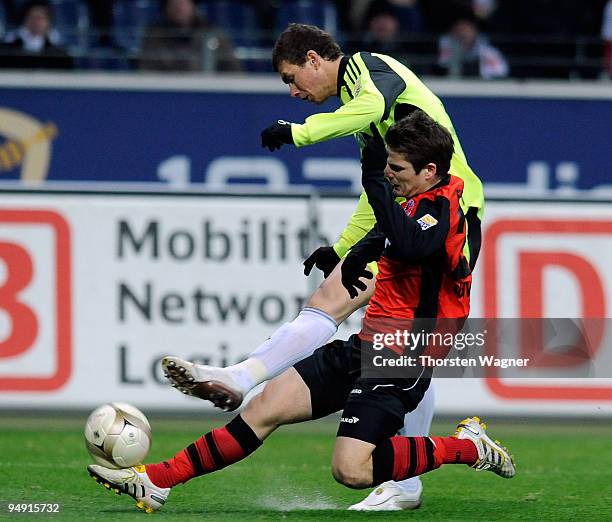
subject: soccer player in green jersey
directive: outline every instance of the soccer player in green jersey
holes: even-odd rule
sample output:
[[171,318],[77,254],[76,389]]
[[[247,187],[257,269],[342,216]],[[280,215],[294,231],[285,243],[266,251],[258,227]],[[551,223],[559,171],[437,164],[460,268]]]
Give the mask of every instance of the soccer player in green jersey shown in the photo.
[[[279,36],[273,52],[273,64],[293,97],[319,104],[334,96],[339,98],[341,106],[334,112],[313,114],[302,123],[290,123],[280,119],[261,132],[262,145],[272,151],[286,145],[300,147],[353,134],[361,146],[365,137],[377,134],[383,137],[394,122],[419,109],[449,130],[455,143],[450,172],[464,181],[464,190],[461,205],[465,214],[468,230],[465,255],[473,268],[480,248],[480,224],[484,203],[482,184],[469,166],[450,119],[440,99],[408,68],[390,56],[367,52],[344,55],[330,34],[316,27],[302,24],[292,24]],[[310,298],[305,307],[294,320],[282,326],[243,362],[223,369],[194,364],[173,358],[189,371],[193,379],[192,387],[177,386],[185,393],[213,401],[216,405],[228,410],[237,408],[248,391],[258,384],[275,376],[309,355],[333,336],[339,324],[370,300],[374,286],[374,279],[360,279],[358,296],[352,299],[342,285],[340,265],[347,253],[374,225],[376,219],[363,191],[358,204],[342,234],[333,246],[323,246],[314,251],[305,262],[305,275],[309,274],[314,265],[322,271],[326,279]],[[415,477],[403,483],[385,483],[354,509],[402,509],[419,507],[422,488],[419,478]],[[428,435],[433,412],[433,388],[431,387],[417,408],[406,417],[403,435]],[[376,274],[376,266],[369,265],[372,272]]]

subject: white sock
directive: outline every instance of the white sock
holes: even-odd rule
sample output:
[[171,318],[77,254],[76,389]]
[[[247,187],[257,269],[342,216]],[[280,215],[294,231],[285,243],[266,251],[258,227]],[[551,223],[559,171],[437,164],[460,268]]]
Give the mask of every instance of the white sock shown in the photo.
[[261,382],[273,378],[299,361],[309,356],[319,347],[327,343],[337,330],[337,326],[335,320],[323,311],[313,308],[304,308],[292,322],[286,323],[277,330],[264,342],[252,352],[247,360],[227,368],[238,385],[242,387],[245,393]]
[[[404,421],[404,427],[400,430],[399,434],[406,437],[427,436],[429,435],[435,407],[435,396],[433,380],[432,380],[428,389],[416,409],[406,415]],[[421,481],[419,476],[396,482],[396,484],[405,491],[409,493],[417,490]]]

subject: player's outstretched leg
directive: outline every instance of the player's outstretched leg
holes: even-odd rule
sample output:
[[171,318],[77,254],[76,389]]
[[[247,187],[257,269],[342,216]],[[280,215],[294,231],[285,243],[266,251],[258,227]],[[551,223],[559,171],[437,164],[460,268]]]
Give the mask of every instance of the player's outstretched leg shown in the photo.
[[200,365],[172,356],[163,357],[161,364],[164,374],[171,382],[173,386],[183,393],[210,401],[216,406],[226,411],[232,411],[239,407],[245,395],[258,384],[274,377],[297,362],[310,355],[317,348],[325,344],[335,333],[337,329],[335,320],[324,312],[313,308],[305,308],[292,322],[284,324],[274,334],[255,350],[247,360],[226,368],[220,368],[204,365]]
[[252,429],[239,415],[224,427],[215,429],[203,436],[168,460],[157,464],[151,464],[116,470],[97,465],[88,466],[88,473],[108,489],[117,493],[126,493],[135,499],[138,508],[151,512],[161,508],[170,494],[171,488],[195,477],[221,469],[243,459],[261,446],[262,442]]
[[351,300],[341,281],[341,262],[311,297],[307,305],[294,320],[281,326],[273,335],[252,352],[247,360],[225,368],[219,368],[206,365],[198,365],[180,358],[171,356],[165,357],[161,364],[165,375],[178,390],[186,394],[210,401],[216,406],[226,411],[232,411],[240,406],[245,395],[257,385],[278,375],[294,364],[310,355],[319,347],[327,343],[336,332],[338,324],[345,320],[353,312],[367,303],[373,291],[374,280],[367,280],[367,291],[360,292],[357,298]]
[[[387,481],[380,484],[362,501],[350,506],[348,510],[365,511],[393,511],[417,509],[422,505],[423,486],[420,477],[418,476],[399,481]],[[404,426],[398,434],[406,437],[425,436],[429,435],[435,407],[435,400],[434,383],[432,382],[415,410],[405,415]]]
[[252,399],[245,410],[226,425],[207,433],[179,452],[172,458],[159,463],[117,470],[95,465],[88,466],[88,473],[111,492],[128,494],[136,500],[138,508],[151,512],[161,508],[167,499],[172,488],[198,476],[219,470],[243,459],[260,447],[265,439],[277,428],[284,424],[299,422],[312,418],[310,393],[304,382],[295,369],[291,368],[269,383],[265,390]]

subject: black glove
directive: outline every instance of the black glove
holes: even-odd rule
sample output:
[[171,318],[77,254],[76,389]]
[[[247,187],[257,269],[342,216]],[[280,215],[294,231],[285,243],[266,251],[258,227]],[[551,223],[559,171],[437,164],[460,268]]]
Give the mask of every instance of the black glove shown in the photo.
[[308,277],[314,265],[323,272],[325,278],[331,273],[340,260],[340,258],[332,247],[318,247],[304,262],[304,274]]
[[347,290],[351,299],[352,299],[358,296],[358,290],[364,291],[367,287],[365,283],[359,280],[360,278],[371,279],[374,277],[373,273],[367,270],[366,269],[367,263],[363,261],[360,256],[349,253],[346,257],[341,267],[341,280],[343,285]]
[[388,156],[384,142],[379,134],[373,137],[368,139],[365,146],[362,151],[361,163],[362,167],[362,179],[369,179],[382,176],[387,163],[387,156]]
[[279,119],[278,121],[264,129],[261,133],[261,141],[262,147],[267,148],[272,151],[280,149],[283,144],[294,144],[291,129],[291,123]]

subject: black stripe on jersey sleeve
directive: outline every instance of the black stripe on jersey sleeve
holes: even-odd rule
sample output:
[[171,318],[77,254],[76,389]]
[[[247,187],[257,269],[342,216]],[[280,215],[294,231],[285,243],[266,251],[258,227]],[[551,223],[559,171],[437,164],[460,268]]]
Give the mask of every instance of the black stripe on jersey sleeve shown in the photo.
[[[348,65],[345,72],[345,76],[349,79],[347,80],[353,85],[354,85],[356,81],[356,77],[354,77],[354,73],[351,70],[349,66]],[[348,82],[345,82],[345,84],[348,88]]]
[[389,116],[391,109],[397,98],[406,88],[406,83],[403,78],[399,75],[386,63],[380,58],[364,52],[361,55],[364,62],[369,71],[371,79],[376,87],[381,93],[385,101],[385,109],[381,121],[386,120]]
[[[347,87],[344,77],[345,76],[347,64],[349,60],[349,56],[343,56],[341,59],[338,72],[337,87],[337,94],[338,98],[341,98],[341,91],[343,87]],[[347,90],[348,92],[348,87]],[[350,90],[349,93],[350,95]]]
[[346,70],[354,84],[359,76],[359,75],[357,71],[355,69],[356,63],[355,65],[355,61],[352,57],[348,62]]

